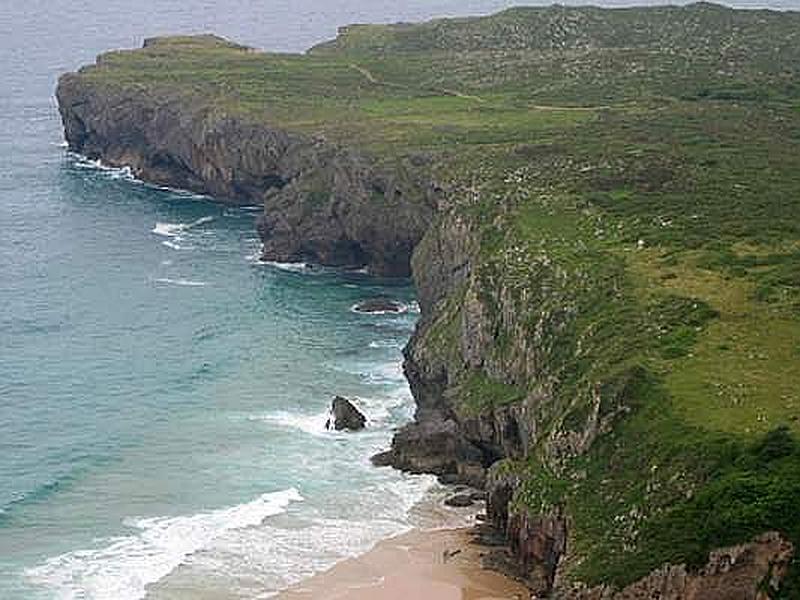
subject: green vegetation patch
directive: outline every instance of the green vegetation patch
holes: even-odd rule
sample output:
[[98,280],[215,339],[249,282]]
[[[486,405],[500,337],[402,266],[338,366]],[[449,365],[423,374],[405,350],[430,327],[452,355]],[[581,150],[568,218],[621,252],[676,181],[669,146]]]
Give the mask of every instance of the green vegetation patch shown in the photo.
[[521,401],[525,396],[525,390],[513,385],[493,380],[482,371],[474,371],[467,376],[465,381],[458,388],[458,393],[462,408],[469,413],[477,413]]

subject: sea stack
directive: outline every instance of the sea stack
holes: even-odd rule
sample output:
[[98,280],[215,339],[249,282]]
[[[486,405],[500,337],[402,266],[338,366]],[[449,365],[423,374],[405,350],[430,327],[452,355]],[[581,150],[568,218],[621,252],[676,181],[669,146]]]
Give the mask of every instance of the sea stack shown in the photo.
[[346,430],[349,431],[356,431],[364,429],[366,422],[366,417],[355,407],[351,401],[346,398],[337,395],[332,402],[331,413],[331,417],[326,424],[326,428],[338,431]]

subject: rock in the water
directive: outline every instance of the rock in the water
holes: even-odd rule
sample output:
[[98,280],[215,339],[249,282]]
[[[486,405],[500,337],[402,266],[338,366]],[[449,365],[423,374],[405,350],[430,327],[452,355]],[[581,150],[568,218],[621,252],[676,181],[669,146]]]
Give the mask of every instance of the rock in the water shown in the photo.
[[470,493],[462,493],[449,497],[444,501],[445,505],[453,507],[467,507],[472,506],[474,502]]
[[374,298],[357,303],[353,308],[354,312],[363,313],[380,314],[389,313],[398,314],[406,312],[407,308],[402,303],[384,298]]
[[345,430],[355,431],[363,429],[366,423],[366,417],[354,406],[350,400],[340,396],[336,396],[332,402],[331,417],[326,425],[326,428],[332,428],[338,431]]

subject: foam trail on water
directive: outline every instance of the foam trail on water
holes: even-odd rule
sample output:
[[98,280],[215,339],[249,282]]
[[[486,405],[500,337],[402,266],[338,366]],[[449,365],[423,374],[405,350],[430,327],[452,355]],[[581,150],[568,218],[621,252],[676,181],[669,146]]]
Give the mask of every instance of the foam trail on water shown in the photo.
[[264,261],[259,261],[259,263],[265,265],[273,267],[283,271],[299,273],[306,273],[314,270],[306,262],[296,262],[292,263],[286,262]]
[[56,598],[67,600],[140,600],[146,596],[146,586],[162,579],[180,565],[189,556],[207,547],[227,532],[258,526],[268,517],[285,512],[289,504],[304,499],[295,488],[264,494],[250,502],[232,507],[186,516],[127,519],[125,524],[139,531],[131,535],[112,539],[109,545],[98,549],[75,551],[51,558],[41,565],[26,571],[26,575],[34,582],[52,589]]
[[360,301],[359,303],[353,304],[350,308],[350,312],[361,315],[401,315],[409,312],[410,306],[400,302],[395,302],[396,308],[394,309],[378,310],[364,310]]
[[371,349],[383,349],[387,348],[392,349],[401,349],[405,346],[404,342],[397,340],[377,340],[369,343],[368,346]]
[[154,234],[166,237],[177,237],[182,233],[188,230],[214,220],[214,218],[210,216],[204,216],[190,223],[165,223],[157,222],[152,231]]
[[299,430],[311,435],[320,436],[330,433],[325,427],[326,422],[330,416],[329,412],[324,412],[312,415],[293,413],[285,411],[280,411],[264,415],[257,415],[248,417],[248,420],[265,422],[283,427]]
[[159,278],[154,281],[160,284],[172,285],[186,287],[202,287],[207,285],[206,282],[183,279]]

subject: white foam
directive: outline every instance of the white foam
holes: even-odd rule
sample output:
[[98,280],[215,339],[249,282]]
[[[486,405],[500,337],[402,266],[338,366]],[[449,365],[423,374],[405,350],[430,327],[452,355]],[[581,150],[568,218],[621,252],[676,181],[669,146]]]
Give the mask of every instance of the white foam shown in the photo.
[[302,262],[287,262],[265,261],[259,261],[260,264],[270,266],[284,271],[298,273],[304,273],[312,271],[313,269],[308,263]]
[[[412,526],[409,510],[421,500],[435,483],[433,476],[418,476],[393,473],[388,479],[382,478],[358,490],[358,501],[327,508],[296,527],[280,527],[271,525],[243,530],[240,535],[225,539],[225,554],[203,553],[193,558],[194,575],[201,581],[224,571],[246,573],[258,582],[238,597],[252,597],[259,593],[278,591],[329,568],[338,562],[365,553],[381,540],[408,531]],[[228,582],[224,589],[231,589]]]
[[116,179],[133,180],[135,179],[131,168],[127,166],[116,169],[109,169],[109,175],[112,179]]
[[190,223],[167,223],[157,222],[152,231],[154,234],[166,237],[179,238],[181,233],[183,233],[190,229],[194,228],[214,220],[214,218],[210,216],[204,216]]
[[[114,179],[122,179],[157,190],[170,193],[176,196],[183,198],[202,200],[208,200],[209,196],[183,189],[159,185],[142,180],[136,177],[129,166],[119,167],[113,167],[105,164],[99,159],[95,160],[74,152],[69,152],[69,156],[74,160],[74,164],[76,168],[97,170],[101,172],[107,173]],[[68,142],[61,142],[60,146],[67,148],[69,147]]]
[[278,411],[264,415],[255,415],[247,418],[251,421],[259,421],[277,425],[283,427],[299,430],[311,435],[318,436],[326,435],[332,433],[326,429],[325,425],[330,415],[326,412],[311,415],[305,414],[292,413],[287,411]]
[[95,160],[79,155],[73,155],[76,159],[75,164],[76,168],[97,170],[107,174],[113,179],[135,180],[132,170],[129,166],[119,167],[115,167],[103,164],[99,159]]
[[390,384],[400,384],[405,382],[405,378],[401,361],[393,361],[388,363],[359,363],[342,368],[334,367],[340,370],[359,376],[368,383],[381,385]]
[[407,313],[409,310],[409,306],[400,302],[396,302],[397,310],[362,310],[358,307],[363,303],[359,302],[350,307],[350,311],[356,314],[363,315],[398,315]]
[[378,340],[369,343],[368,347],[372,349],[382,349],[386,348],[395,349],[402,349],[405,344],[398,340]]
[[166,241],[162,241],[162,245],[163,245],[170,248],[174,250],[180,250],[182,247],[180,245],[168,240]]
[[200,287],[208,285],[206,282],[183,279],[159,278],[154,281],[157,283],[187,287]]
[[295,488],[264,494],[249,503],[188,516],[127,519],[125,524],[139,531],[128,536],[111,539],[108,546],[97,549],[70,552],[47,560],[44,564],[27,570],[26,574],[32,581],[51,588],[60,600],[139,600],[145,597],[147,586],[163,578],[184,562],[186,558],[211,544],[222,535],[233,530],[242,530],[259,525],[268,517],[285,512],[289,504],[304,499]]

